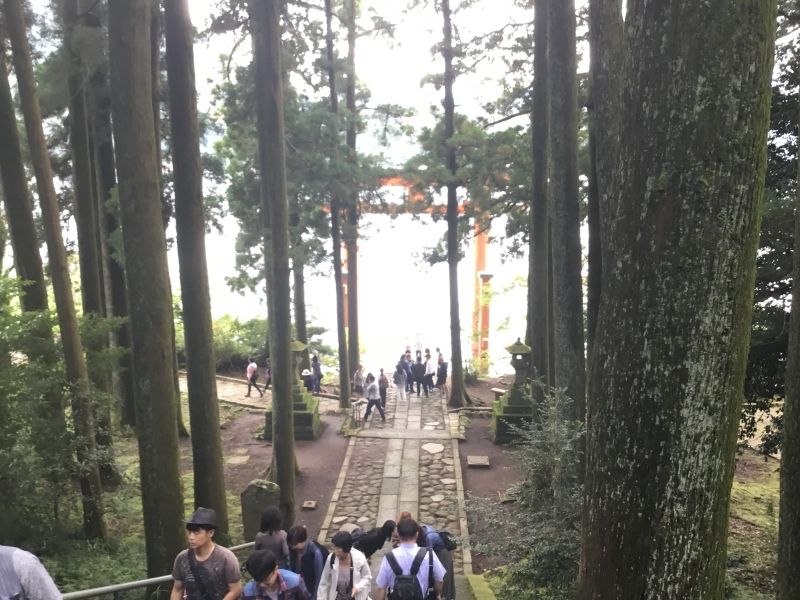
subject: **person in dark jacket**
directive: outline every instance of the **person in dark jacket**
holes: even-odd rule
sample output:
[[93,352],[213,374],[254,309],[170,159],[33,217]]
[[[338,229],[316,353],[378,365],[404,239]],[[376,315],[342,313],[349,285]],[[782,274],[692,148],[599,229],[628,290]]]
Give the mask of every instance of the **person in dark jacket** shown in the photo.
[[301,575],[307,587],[313,598],[317,598],[317,591],[324,566],[326,556],[313,540],[309,540],[306,528],[302,526],[294,526],[288,531],[289,563],[290,570]]
[[250,555],[245,564],[247,570],[253,579],[244,587],[241,599],[246,600],[265,600],[273,598],[280,600],[311,600],[310,595],[301,576],[288,570],[279,569],[276,555],[269,550],[259,550]]
[[391,520],[386,520],[381,528],[373,528],[357,538],[353,543],[353,547],[361,551],[368,559],[385,545],[386,541],[391,539],[392,534],[396,526],[395,522]]
[[418,356],[415,362],[412,367],[413,377],[413,381],[416,385],[416,393],[419,398],[421,394],[421,388],[425,375],[425,364],[423,364],[421,356]]

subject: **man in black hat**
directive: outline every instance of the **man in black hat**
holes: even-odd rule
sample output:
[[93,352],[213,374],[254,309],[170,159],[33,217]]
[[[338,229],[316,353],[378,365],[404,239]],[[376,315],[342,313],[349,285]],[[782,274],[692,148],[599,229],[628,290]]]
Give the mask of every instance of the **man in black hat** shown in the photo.
[[179,553],[175,561],[172,575],[174,582],[170,600],[234,600],[239,598],[242,589],[240,581],[241,577],[238,561],[233,552],[212,542],[217,525],[216,512],[212,509],[199,507],[186,524],[189,548]]

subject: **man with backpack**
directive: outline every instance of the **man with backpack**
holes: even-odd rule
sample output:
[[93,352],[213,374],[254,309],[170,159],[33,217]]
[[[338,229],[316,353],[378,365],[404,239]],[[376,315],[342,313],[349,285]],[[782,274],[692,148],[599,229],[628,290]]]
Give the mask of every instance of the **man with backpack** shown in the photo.
[[377,589],[374,596],[374,600],[441,600],[442,585],[446,571],[439,559],[431,549],[419,547],[416,542],[419,531],[417,523],[412,519],[403,519],[396,525],[400,543],[393,551],[385,555],[376,580]]

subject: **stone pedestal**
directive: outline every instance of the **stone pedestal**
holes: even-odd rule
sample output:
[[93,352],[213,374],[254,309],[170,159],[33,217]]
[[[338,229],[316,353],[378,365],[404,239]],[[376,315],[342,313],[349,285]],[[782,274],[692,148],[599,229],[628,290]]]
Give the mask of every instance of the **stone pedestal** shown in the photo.
[[510,391],[493,402],[490,429],[492,440],[497,444],[502,444],[512,442],[515,436],[511,426],[522,428],[527,427],[533,417],[533,405],[532,401],[526,392],[527,388],[515,384]]
[[264,480],[253,480],[241,494],[242,519],[244,532],[244,539],[251,542],[259,531],[261,515],[268,506],[278,506],[280,497],[280,489],[277,484]]
[[[317,440],[321,432],[321,423],[319,413],[319,398],[294,384],[293,389],[293,412],[294,440]],[[265,420],[264,439],[272,441],[272,409],[265,411]]]

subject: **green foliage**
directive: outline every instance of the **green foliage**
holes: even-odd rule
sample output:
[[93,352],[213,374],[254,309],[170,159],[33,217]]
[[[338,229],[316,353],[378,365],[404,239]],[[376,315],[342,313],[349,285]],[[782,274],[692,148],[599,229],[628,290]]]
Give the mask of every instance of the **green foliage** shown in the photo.
[[481,523],[472,525],[476,551],[499,557],[508,565],[493,579],[497,598],[514,598],[520,600],[566,600],[575,598],[580,544],[580,518],[583,488],[578,478],[583,425],[569,419],[571,401],[559,390],[548,391],[537,422],[516,431],[519,440],[515,450],[524,473],[522,482],[506,493],[515,501],[507,505],[470,498],[467,509],[473,514],[480,514]]
[[77,493],[71,482],[70,462],[63,457],[73,455],[70,440],[52,434],[54,429],[45,419],[43,407],[50,396],[63,397],[65,383],[52,341],[35,334],[46,331],[53,326],[48,313],[20,312],[11,308],[11,299],[18,295],[18,283],[3,274],[0,278],[0,507],[0,527],[3,543],[42,549],[52,544],[55,539],[71,534],[81,526],[77,518]]

